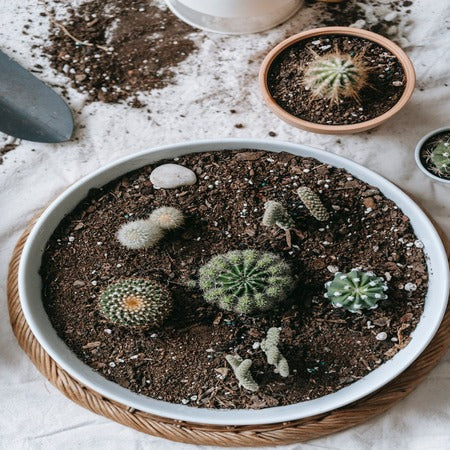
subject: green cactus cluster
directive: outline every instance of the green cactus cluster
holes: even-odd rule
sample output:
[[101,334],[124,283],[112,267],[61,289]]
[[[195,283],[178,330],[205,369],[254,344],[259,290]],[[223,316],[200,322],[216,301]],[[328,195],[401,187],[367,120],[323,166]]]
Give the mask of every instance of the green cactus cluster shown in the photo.
[[432,171],[439,176],[444,177],[450,177],[450,139],[445,140],[439,139],[434,145],[431,149],[427,151],[425,156],[427,161],[431,163]]
[[160,283],[154,280],[142,279],[125,279],[110,285],[101,293],[99,301],[99,308],[103,315],[109,320],[120,325],[132,327],[159,327],[171,312],[173,304],[171,296],[167,289]]
[[252,250],[237,251],[237,250],[222,254],[214,257],[200,269],[199,284],[205,299],[209,303],[214,304],[227,311],[234,311],[241,314],[256,314],[260,312],[269,310],[286,299],[295,284],[288,264],[275,254]]
[[369,71],[360,54],[353,56],[336,50],[332,52],[321,56],[314,52],[314,58],[309,64],[304,74],[303,85],[310,91],[313,98],[323,98],[328,100],[332,103],[338,104],[341,100],[351,98],[359,100],[359,94],[362,89],[369,85],[368,80],[368,75]]
[[388,288],[383,278],[377,276],[371,272],[364,272],[356,268],[347,273],[336,272],[333,280],[326,283],[325,286],[327,291],[325,295],[334,307],[343,308],[353,313],[359,313],[364,309],[373,309],[377,308],[379,300],[387,299],[385,292]]
[[309,188],[305,186],[298,187],[297,193],[300,199],[306,207],[313,217],[320,221],[327,221],[330,217],[329,213],[321,201],[319,197],[314,191]]

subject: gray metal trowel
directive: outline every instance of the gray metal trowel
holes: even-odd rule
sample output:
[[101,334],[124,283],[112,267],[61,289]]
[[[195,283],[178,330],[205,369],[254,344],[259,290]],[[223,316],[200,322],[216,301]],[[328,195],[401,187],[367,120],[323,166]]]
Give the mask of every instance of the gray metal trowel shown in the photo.
[[70,109],[60,96],[54,91],[6,55],[0,51],[0,131],[15,137],[31,141],[51,143],[61,142],[69,140],[73,131],[73,119]]

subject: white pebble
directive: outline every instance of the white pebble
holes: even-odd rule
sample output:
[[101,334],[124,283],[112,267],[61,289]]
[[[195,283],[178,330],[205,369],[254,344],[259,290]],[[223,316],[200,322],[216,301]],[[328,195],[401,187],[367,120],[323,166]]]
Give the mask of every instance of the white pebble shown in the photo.
[[170,164],[164,164],[155,168],[150,175],[150,180],[156,189],[171,189],[183,186],[192,185],[196,183],[197,179],[196,174],[192,170],[180,165],[168,163]]
[[411,292],[417,290],[417,285],[413,283],[410,282],[405,284],[404,288],[407,292]]
[[188,404],[190,400],[188,399],[182,399],[182,401],[181,401],[183,405],[184,405]]
[[158,336],[156,335],[158,334],[154,333],[150,335],[151,338],[155,338]]
[[255,342],[256,343],[253,343],[252,347],[255,351],[256,350],[260,347],[260,342]]
[[116,365],[114,362],[110,362],[109,365],[109,366],[113,368],[117,366]]
[[380,341],[383,341],[387,339],[387,333],[385,332],[381,332],[376,335],[376,339]]
[[414,243],[415,247],[419,248],[423,248],[424,246],[424,245],[420,240],[416,240]]
[[110,335],[111,333],[112,335],[112,330],[110,329],[105,329],[104,331],[105,333]]

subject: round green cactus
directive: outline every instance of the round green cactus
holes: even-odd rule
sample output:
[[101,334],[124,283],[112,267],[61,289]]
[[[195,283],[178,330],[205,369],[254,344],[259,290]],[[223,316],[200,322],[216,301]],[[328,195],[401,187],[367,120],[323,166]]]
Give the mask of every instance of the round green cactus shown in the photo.
[[337,272],[333,280],[326,283],[325,286],[327,290],[325,297],[328,298],[334,307],[342,307],[353,313],[360,313],[362,309],[373,309],[377,308],[379,300],[383,300],[387,298],[385,292],[387,289],[387,285],[382,277],[378,277],[372,272],[363,272],[358,269],[353,269],[347,273]]
[[102,292],[99,302],[99,306],[102,313],[106,318],[117,324],[132,327],[141,326],[156,327],[160,326],[166,317],[170,314],[173,305],[171,296],[167,289],[157,281],[144,279],[127,279],[115,283],[109,286]]
[[435,173],[441,176],[450,176],[450,142],[443,141],[439,141],[433,149],[429,153],[426,158],[432,163],[433,167]]
[[242,251],[233,251],[213,257],[209,262],[200,269],[200,287],[203,291],[205,300],[209,303],[214,304],[225,310],[245,314],[253,314],[271,309],[276,305],[284,301],[294,286],[294,281],[288,264],[275,254],[262,252],[254,250],[246,250]]
[[352,98],[359,99],[359,93],[361,89],[368,85],[368,70],[362,60],[361,55],[352,56],[337,51],[321,56],[315,53],[315,57],[310,63],[304,75],[303,84],[310,90],[313,97],[329,99],[331,103],[338,103],[343,99]]

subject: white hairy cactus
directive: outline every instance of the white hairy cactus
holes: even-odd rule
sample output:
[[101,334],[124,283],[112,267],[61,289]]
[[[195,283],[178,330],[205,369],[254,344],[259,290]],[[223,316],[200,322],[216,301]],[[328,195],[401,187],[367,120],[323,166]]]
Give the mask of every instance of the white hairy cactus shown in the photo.
[[128,222],[121,225],[117,233],[117,238],[122,245],[130,249],[141,249],[150,247],[156,244],[162,238],[164,233],[162,229],[153,225],[147,220],[135,220],[137,221]]
[[164,230],[172,230],[178,228],[182,226],[184,221],[184,216],[182,212],[178,209],[173,207],[161,207],[156,209],[151,213],[149,217],[149,221]]

